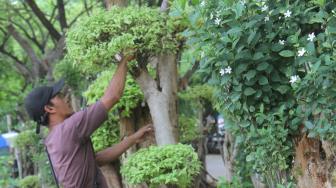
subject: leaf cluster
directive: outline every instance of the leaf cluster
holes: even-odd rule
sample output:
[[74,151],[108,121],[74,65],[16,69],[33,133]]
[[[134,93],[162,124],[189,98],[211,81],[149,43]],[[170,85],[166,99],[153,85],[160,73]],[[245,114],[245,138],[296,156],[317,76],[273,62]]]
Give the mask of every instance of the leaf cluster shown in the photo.
[[131,7],[124,8],[113,8],[109,11],[99,10],[93,15],[84,19],[80,22],[67,33],[67,39],[68,57],[78,66],[79,70],[85,73],[97,73],[111,66],[112,62],[116,62],[115,55],[122,52],[128,53],[126,51],[132,48],[140,61],[147,61],[146,57],[165,52],[174,51],[177,43],[173,36],[174,30],[174,26],[173,21],[167,18],[164,14],[160,13],[157,9],[153,9],[144,7]]
[[188,187],[191,183],[194,176],[200,172],[201,165],[197,155],[191,146],[180,144],[175,145],[157,146],[152,146],[148,148],[142,149],[137,152],[128,158],[127,162],[122,166],[121,173],[125,177],[127,182],[131,184],[135,184],[146,183],[152,187],[160,185],[176,185],[179,187]]

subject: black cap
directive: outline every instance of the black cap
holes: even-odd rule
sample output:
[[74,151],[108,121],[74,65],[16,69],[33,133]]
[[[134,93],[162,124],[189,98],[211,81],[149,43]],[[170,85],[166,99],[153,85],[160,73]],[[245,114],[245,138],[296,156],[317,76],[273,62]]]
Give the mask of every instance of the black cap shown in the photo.
[[64,86],[64,79],[62,79],[58,81],[58,82],[51,86],[44,86],[38,87],[34,89],[29,93],[25,99],[25,106],[26,110],[29,115],[29,117],[37,123],[36,133],[38,134],[40,131],[40,125],[47,125],[47,115],[44,110],[44,106],[48,104],[49,101],[61,91]]

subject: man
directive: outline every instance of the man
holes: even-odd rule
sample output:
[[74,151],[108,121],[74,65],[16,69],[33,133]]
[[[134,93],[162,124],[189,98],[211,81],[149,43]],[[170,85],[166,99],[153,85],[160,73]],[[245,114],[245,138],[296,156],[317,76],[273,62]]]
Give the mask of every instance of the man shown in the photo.
[[113,107],[121,97],[124,89],[127,71],[127,62],[134,58],[130,56],[122,58],[112,79],[102,98],[94,104],[78,112],[74,113],[72,108],[69,104],[68,100],[61,91],[64,85],[64,81],[60,81],[51,87],[45,86],[39,87],[35,89],[26,97],[25,102],[26,109],[30,117],[38,123],[37,132],[39,129],[39,124],[47,125],[49,129],[49,133],[45,140],[46,147],[58,184],[66,188],[81,188],[86,187],[91,188],[95,187],[106,188],[107,184],[98,166],[108,163],[116,159],[125,151],[145,136],[148,133],[152,131],[152,126],[148,125],[138,130],[137,132],[123,140],[118,144],[94,154],[91,141],[90,136],[107,118],[107,111]]

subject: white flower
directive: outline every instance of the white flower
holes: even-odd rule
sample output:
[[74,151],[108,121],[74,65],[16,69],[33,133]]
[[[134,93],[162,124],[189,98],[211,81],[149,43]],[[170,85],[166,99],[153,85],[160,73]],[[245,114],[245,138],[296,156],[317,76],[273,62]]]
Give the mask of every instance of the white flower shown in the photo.
[[268,8],[267,4],[266,6],[265,4],[261,9],[263,12],[267,10]]
[[315,37],[314,31],[312,34],[311,32],[308,36],[308,39],[306,40],[313,42],[313,41]]
[[288,10],[284,13],[284,17],[286,18],[291,16],[292,12]]
[[222,77],[225,73],[225,69],[221,69],[220,72],[220,74]]
[[218,25],[220,25],[221,20],[218,18],[215,19],[215,24]]
[[284,45],[285,43],[285,41],[283,40],[279,40],[279,44]]
[[232,70],[233,69],[229,66],[225,68],[223,70],[223,67],[220,71],[221,76],[223,76],[225,74],[231,74]]
[[246,3],[246,1],[244,0],[240,0],[240,3],[243,5],[247,4]]
[[226,69],[225,67],[225,73],[230,74],[231,74],[232,70],[230,66],[229,65]]
[[306,51],[303,47],[302,49],[298,51],[298,56],[303,56],[306,52]]
[[202,7],[206,6],[205,5],[205,1],[202,1],[200,5]]
[[210,19],[213,19],[213,13],[210,14]]
[[288,81],[292,84],[298,81],[300,78],[298,75],[295,75],[290,77],[290,81]]
[[265,22],[269,21],[270,17],[269,19],[269,16],[267,16],[264,18]]

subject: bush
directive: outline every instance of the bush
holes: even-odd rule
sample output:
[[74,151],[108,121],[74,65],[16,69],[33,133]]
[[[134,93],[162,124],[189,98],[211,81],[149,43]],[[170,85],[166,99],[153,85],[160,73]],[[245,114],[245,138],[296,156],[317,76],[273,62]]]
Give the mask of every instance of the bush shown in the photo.
[[162,52],[173,51],[176,49],[176,43],[172,35],[174,27],[174,23],[168,19],[167,23],[164,18],[166,16],[158,11],[159,10],[142,7],[129,7],[125,8],[113,8],[108,11],[101,10],[96,12],[93,16],[87,18],[80,22],[68,32],[67,37],[68,58],[69,58],[78,65],[80,71],[94,74],[103,70],[110,66],[112,62],[116,62],[114,55],[126,49],[136,49],[136,54],[141,56],[143,60],[151,56]]
[[194,176],[200,172],[201,164],[196,154],[191,146],[179,144],[177,145],[169,145],[160,147],[154,146],[144,149],[140,150],[130,157],[122,167],[121,172],[126,181],[131,184],[135,184],[146,183],[152,187],[164,184],[176,185],[180,187],[186,187],[190,185]]
[[8,155],[9,156],[0,156],[0,186],[3,187],[16,187],[14,186],[18,183],[17,182],[16,180],[12,178],[13,169],[14,159],[13,157]]
[[26,176],[26,177],[20,180],[19,179],[19,184],[20,188],[38,188],[40,187],[39,183],[39,179],[38,176]]

